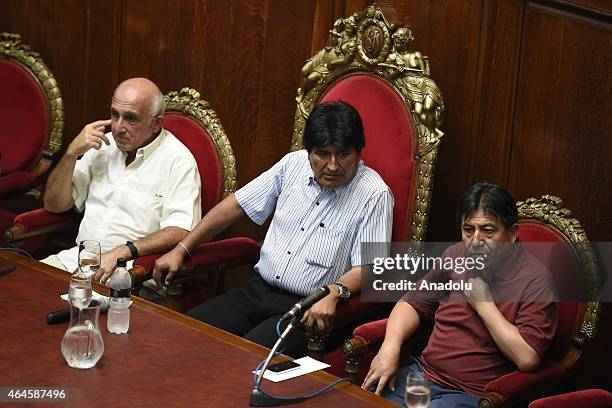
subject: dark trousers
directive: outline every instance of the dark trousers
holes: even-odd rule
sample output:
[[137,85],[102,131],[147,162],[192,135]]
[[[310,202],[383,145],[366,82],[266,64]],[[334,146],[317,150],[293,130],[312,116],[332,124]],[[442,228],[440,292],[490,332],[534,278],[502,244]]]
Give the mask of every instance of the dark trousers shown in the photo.
[[[249,280],[246,286],[241,288],[234,288],[219,296],[190,310],[186,315],[269,348],[273,346],[277,340],[276,325],[280,317],[302,298],[268,284],[257,274]],[[304,328],[299,324],[286,339],[281,346],[284,353],[293,357],[300,357],[306,355],[306,340]],[[281,334],[288,323],[284,322],[281,326]]]

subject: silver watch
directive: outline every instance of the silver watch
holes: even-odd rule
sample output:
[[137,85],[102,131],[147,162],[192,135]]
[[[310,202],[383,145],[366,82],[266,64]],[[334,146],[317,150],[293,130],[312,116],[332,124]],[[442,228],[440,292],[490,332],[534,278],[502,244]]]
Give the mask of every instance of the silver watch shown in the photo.
[[343,284],[338,282],[334,282],[333,284],[337,286],[338,290],[338,294],[341,300],[345,301],[349,299],[351,295],[349,288]]

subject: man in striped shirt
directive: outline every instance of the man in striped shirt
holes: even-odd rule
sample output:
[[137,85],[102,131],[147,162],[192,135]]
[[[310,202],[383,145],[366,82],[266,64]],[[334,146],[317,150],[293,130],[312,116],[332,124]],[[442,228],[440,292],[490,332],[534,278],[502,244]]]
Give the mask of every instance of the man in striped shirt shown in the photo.
[[[260,226],[272,215],[272,221],[266,235],[253,277],[244,288],[236,288],[188,312],[190,316],[268,347],[272,346],[277,339],[275,325],[279,318],[301,298],[326,285],[330,287],[330,294],[315,304],[304,315],[302,321],[307,328],[326,333],[331,330],[337,304],[360,290],[361,276],[361,244],[368,242],[389,242],[391,238],[393,198],[390,189],[376,172],[362,163],[360,153],[365,144],[362,122],[356,110],[345,102],[321,103],[314,109],[306,122],[303,139],[304,150],[289,153],[268,170],[214,207],[184,240],[155,264],[154,277],[158,285],[162,286],[162,275],[166,286],[180,268],[189,250],[211,239],[245,214]],[[304,354],[306,342],[304,328],[298,328],[287,339],[285,353],[292,355]]]

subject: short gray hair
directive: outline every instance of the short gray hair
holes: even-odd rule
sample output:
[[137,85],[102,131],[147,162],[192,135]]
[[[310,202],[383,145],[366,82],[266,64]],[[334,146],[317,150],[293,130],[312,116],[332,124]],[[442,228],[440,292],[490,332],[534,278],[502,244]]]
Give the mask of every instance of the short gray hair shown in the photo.
[[163,97],[163,95],[160,91],[158,94],[154,96],[153,100],[150,107],[150,115],[154,117],[159,116],[163,116],[165,111],[165,105]]

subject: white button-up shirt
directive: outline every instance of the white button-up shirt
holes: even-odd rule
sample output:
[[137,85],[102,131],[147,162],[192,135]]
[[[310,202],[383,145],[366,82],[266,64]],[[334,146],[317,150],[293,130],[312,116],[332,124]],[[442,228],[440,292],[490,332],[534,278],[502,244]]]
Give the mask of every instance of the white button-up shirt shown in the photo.
[[[77,161],[73,175],[73,197],[75,210],[84,214],[75,243],[88,239],[100,241],[103,253],[130,240],[139,240],[163,228],[173,226],[190,231],[201,218],[200,178],[196,162],[190,151],[170,132],[163,129],[159,136],[147,145],[138,149],[132,163],[125,165],[127,154],[117,148],[111,133],[106,134],[111,145],[103,144],[100,150],[91,149]],[[77,269],[78,246],[58,253],[58,257],[71,272]]]
[[255,269],[267,283],[284,289],[298,295],[305,296],[322,286],[335,282],[353,267],[362,265],[362,242],[391,242],[393,197],[389,188],[374,170],[359,162],[356,174],[350,182],[340,188],[334,189],[321,187],[316,180],[305,150],[288,154],[272,167],[235,193],[235,197],[248,216],[259,225],[263,224],[274,211],[273,218],[265,238]]

